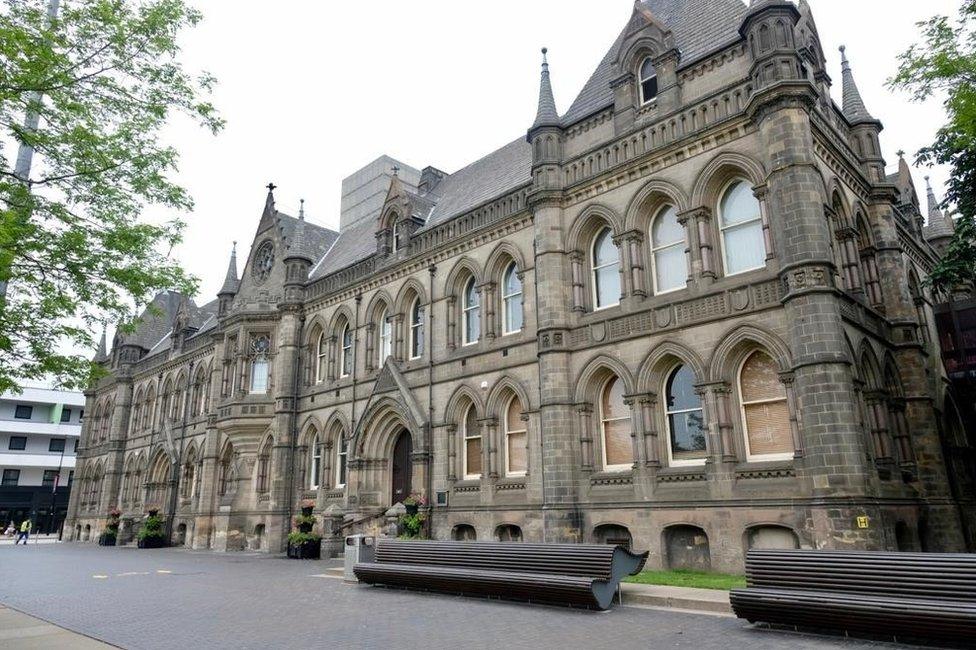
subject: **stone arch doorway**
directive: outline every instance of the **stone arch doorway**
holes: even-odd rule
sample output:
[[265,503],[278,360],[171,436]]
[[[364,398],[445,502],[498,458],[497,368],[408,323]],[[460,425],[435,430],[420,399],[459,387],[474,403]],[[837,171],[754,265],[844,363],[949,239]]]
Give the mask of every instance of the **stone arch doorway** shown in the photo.
[[391,505],[402,502],[411,494],[412,476],[412,439],[407,429],[401,429],[397,435],[393,448],[391,460]]

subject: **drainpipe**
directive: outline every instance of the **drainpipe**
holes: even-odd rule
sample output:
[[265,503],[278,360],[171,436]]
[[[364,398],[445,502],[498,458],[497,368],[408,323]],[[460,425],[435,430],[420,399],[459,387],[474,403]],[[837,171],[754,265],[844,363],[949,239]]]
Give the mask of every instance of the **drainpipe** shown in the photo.
[[167,517],[166,534],[166,538],[170,543],[172,539],[173,524],[175,519],[178,499],[180,472],[184,450],[185,434],[187,423],[188,403],[191,392],[190,390],[195,362],[191,360],[188,370],[187,379],[187,389],[184,396],[180,441],[179,449],[172,474],[171,481],[172,485],[170,497],[169,512],[169,517]]
[[[547,543],[547,527],[545,513],[546,505],[545,474],[544,466],[545,460],[541,414],[541,409],[543,402],[541,364],[537,363],[537,367],[539,374],[539,379],[537,382],[539,405],[539,424],[538,429],[539,433],[540,463],[540,472],[542,496],[542,508],[543,512],[542,523],[542,529],[543,543]],[[537,245],[535,240],[533,240],[533,288],[535,307],[535,315],[537,338],[537,348],[538,346],[539,313],[539,307],[538,284],[537,280],[538,258]]]
[[428,538],[432,538],[433,490],[432,472],[433,458],[433,447],[432,443],[434,414],[433,395],[433,360],[434,348],[433,343],[434,321],[434,279],[437,269],[436,265],[432,264],[428,267],[429,277],[429,306],[428,351],[428,421],[425,434],[425,446],[428,453],[426,479],[427,506],[428,514],[426,525]]
[[303,332],[305,323],[305,316],[303,312],[299,319],[295,340],[298,348],[298,352],[294,368],[292,403],[292,420],[289,452],[290,456],[287,466],[287,479],[288,493],[286,518],[284,528],[286,537],[290,531],[291,522],[294,515],[295,495],[294,489],[295,461],[299,423],[298,422],[298,404],[300,389],[301,365],[302,356],[301,352]]

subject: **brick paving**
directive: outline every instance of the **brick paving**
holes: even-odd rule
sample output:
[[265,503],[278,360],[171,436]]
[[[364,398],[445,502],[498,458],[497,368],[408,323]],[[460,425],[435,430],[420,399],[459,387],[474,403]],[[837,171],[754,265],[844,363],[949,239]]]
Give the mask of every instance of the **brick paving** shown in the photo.
[[903,646],[760,629],[730,617],[624,607],[601,613],[349,585],[335,578],[321,577],[329,563],[292,561],[258,554],[221,554],[170,549],[144,550],[75,544],[0,547],[0,602],[55,624],[125,648],[149,649],[160,648],[425,648],[464,647],[473,648],[677,648],[822,649],[898,648]]

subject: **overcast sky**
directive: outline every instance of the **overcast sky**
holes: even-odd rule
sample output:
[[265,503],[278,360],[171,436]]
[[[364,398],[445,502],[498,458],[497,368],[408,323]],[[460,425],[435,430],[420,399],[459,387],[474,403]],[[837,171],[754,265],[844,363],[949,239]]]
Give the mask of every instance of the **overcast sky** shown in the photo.
[[[222,282],[232,241],[238,240],[245,256],[258,222],[269,180],[277,184],[278,209],[294,215],[302,197],[309,220],[337,229],[341,179],[384,153],[420,169],[429,164],[450,173],[524,134],[536,111],[541,46],[548,46],[555,97],[560,113],[567,108],[632,13],[632,0],[497,0],[477,3],[442,0],[348,2],[195,0],[206,20],[183,39],[185,64],[189,70],[208,70],[219,79],[214,99],[228,127],[216,137],[178,120],[164,135],[183,155],[176,181],[189,188],[197,204],[194,213],[182,215],[187,224],[185,241],[174,253],[201,282],[200,303],[212,299]],[[890,170],[896,165],[899,148],[911,153],[930,142],[943,117],[939,102],[917,105],[887,91],[883,83],[896,71],[896,56],[918,38],[915,23],[937,13],[956,15],[959,0],[930,0],[920,3],[885,0],[810,0],[834,83],[834,98],[840,102],[840,45],[844,43],[868,111],[883,121],[882,146]],[[927,172],[939,193],[946,178],[946,169],[914,172],[921,193]]]

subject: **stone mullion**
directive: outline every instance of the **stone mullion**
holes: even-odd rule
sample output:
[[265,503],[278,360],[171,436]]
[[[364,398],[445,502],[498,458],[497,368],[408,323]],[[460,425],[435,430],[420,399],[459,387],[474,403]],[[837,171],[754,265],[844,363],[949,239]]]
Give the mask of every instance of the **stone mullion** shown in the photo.
[[755,189],[754,194],[759,203],[764,243],[766,250],[766,260],[767,264],[776,257],[774,249],[774,241],[771,232],[771,228],[767,198],[768,190],[764,185]]
[[458,429],[457,425],[452,423],[446,426],[447,438],[447,455],[448,465],[446,474],[448,481],[453,482],[457,480],[458,473],[457,444]]
[[372,372],[375,368],[376,355],[375,354],[375,335],[377,330],[375,322],[370,321],[365,328],[365,366],[366,372]]
[[642,251],[643,236],[641,232],[635,230],[626,234],[624,241],[629,252],[630,262],[629,271],[631,278],[632,291],[633,295],[641,298],[646,297],[647,293],[644,280],[644,267]]
[[644,464],[648,467],[656,468],[661,466],[659,455],[657,422],[654,416],[654,410],[657,403],[657,396],[652,393],[647,393],[638,399],[639,407],[641,411],[643,425],[642,440]]
[[496,312],[494,299],[496,286],[494,282],[485,282],[479,287],[481,294],[481,301],[483,316],[483,336],[489,340],[493,340],[496,336],[496,329],[495,316]]
[[632,257],[630,248],[627,244],[626,235],[618,235],[613,237],[613,242],[620,254],[620,266],[619,271],[622,290],[621,297],[626,298],[633,295],[633,288],[631,271],[632,265]]
[[[695,210],[688,210],[678,214],[677,221],[683,227],[685,234],[685,251],[688,268],[686,281],[688,285],[693,285],[702,274],[702,254]],[[651,254],[653,257],[653,241],[651,241]]]
[[498,419],[494,417],[490,417],[479,421],[481,426],[483,457],[483,463],[486,459],[487,462],[483,469],[483,475],[487,475],[492,480],[499,478],[499,471],[498,446],[496,438],[498,429]]
[[594,470],[593,437],[594,435],[592,418],[593,414],[593,409],[591,405],[586,403],[576,405],[576,410],[580,431],[581,454],[582,468],[586,470]]
[[338,376],[337,367],[337,362],[336,358],[338,349],[337,344],[337,336],[332,335],[328,339],[328,372],[327,376],[330,381],[335,381]]
[[631,426],[632,452],[632,464],[635,469],[643,465],[643,459],[644,455],[641,443],[643,439],[643,430],[642,415],[638,400],[640,396],[634,395],[625,397],[624,403],[628,408],[630,412]]
[[584,285],[583,276],[583,265],[584,255],[578,251],[574,251],[570,254],[572,269],[572,310],[576,312],[581,312],[585,311]]
[[404,314],[399,313],[391,317],[391,335],[393,338],[393,355],[396,360],[401,362],[409,356],[409,350],[405,350],[404,346],[405,342],[404,327]]
[[889,432],[887,426],[884,406],[882,398],[876,395],[872,395],[866,398],[869,414],[869,424],[874,445],[876,463],[881,464],[886,464],[893,461],[888,442],[888,438]]
[[697,236],[696,240],[697,244],[701,281],[706,285],[714,281],[717,276],[714,255],[714,234],[712,224],[712,211],[706,207],[701,207],[693,211],[694,221],[692,227],[695,231]]
[[[447,344],[449,349],[457,349],[460,338],[458,335],[458,300],[456,295],[452,294],[445,297],[445,301],[447,306]],[[409,358],[409,350],[407,355]]]
[[793,374],[789,373],[780,377],[785,388],[791,433],[794,449],[794,458],[801,458],[803,455],[803,446],[800,431],[799,412],[797,408],[796,398],[794,386],[794,379]]

